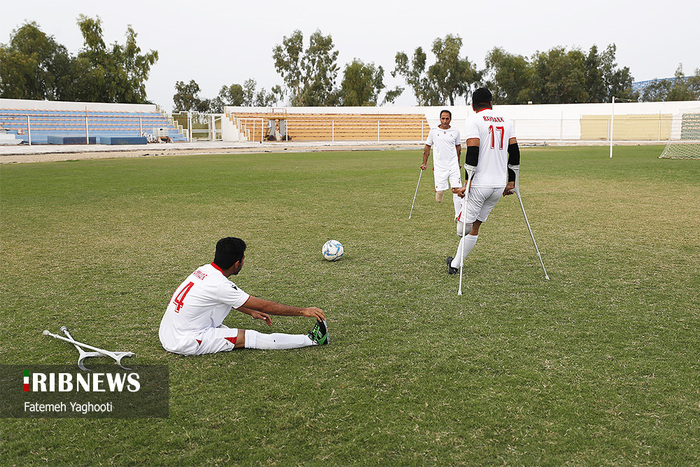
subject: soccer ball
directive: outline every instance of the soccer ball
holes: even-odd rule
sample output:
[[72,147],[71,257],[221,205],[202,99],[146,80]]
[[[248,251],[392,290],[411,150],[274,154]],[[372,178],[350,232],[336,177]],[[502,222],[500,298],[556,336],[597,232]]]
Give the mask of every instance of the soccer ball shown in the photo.
[[344,249],[341,243],[336,240],[328,240],[323,246],[322,250],[322,254],[325,259],[329,261],[336,261],[340,259],[343,255]]

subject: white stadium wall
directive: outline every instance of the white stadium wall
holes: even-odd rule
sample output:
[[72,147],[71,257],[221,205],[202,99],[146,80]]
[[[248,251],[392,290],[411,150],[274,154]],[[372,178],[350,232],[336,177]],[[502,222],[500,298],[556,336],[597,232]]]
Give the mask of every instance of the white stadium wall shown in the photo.
[[[678,140],[678,129],[681,112],[700,108],[700,101],[679,101],[677,102],[640,102],[609,103],[575,104],[503,105],[494,107],[514,121],[517,137],[522,141],[598,141],[609,140],[609,122],[614,111],[614,124],[613,139],[624,141],[667,141],[670,137]],[[453,125],[463,131],[466,118],[474,112],[470,107],[462,106],[421,107],[431,127],[439,125],[439,112],[444,108],[450,110],[453,116]]]
[[[682,101],[678,102],[622,102],[614,103],[576,104],[502,105],[496,108],[514,121],[517,135],[521,141],[546,142],[566,141],[571,142],[583,142],[610,141],[610,120],[614,122],[613,137],[615,141],[661,142],[679,138],[680,121],[682,112],[700,107],[700,101]],[[324,114],[396,114],[400,115],[417,114],[424,115],[430,128],[439,125],[439,115],[442,108],[452,111],[453,126],[463,131],[466,118],[474,112],[467,106],[443,106],[417,107],[288,107],[270,108],[226,107],[226,113],[240,112],[317,115],[319,119],[324,119]]]
[[[510,105],[496,106],[499,111],[514,121],[517,136],[521,142],[597,142],[609,141],[610,120],[614,120],[613,141],[663,142],[680,139],[682,112],[693,110],[699,113],[700,101],[682,101],[678,102],[627,102],[587,104]],[[463,131],[466,118],[474,112],[469,106],[459,106],[403,107],[265,107],[225,107],[226,115],[238,112],[268,114],[303,114],[309,117],[318,117],[319,121],[327,123],[328,114],[383,115],[397,115],[396,125],[402,125],[400,115],[419,115],[425,117],[426,127],[423,132],[419,123],[416,139],[427,136],[429,128],[439,125],[439,114],[442,109],[451,110],[453,117],[453,126]],[[132,112],[158,112],[156,104],[120,104],[0,99],[0,108],[23,110],[50,110]],[[245,138],[233,121],[224,118],[221,123],[224,141],[237,141]]]

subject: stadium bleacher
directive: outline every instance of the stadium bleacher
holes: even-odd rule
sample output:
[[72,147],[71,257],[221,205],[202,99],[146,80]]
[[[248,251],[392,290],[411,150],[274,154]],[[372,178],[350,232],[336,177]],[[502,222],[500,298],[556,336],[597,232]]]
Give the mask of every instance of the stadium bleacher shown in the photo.
[[26,143],[37,144],[144,144],[148,141],[163,137],[172,141],[186,141],[186,139],[168,118],[159,112],[109,111],[79,110],[46,110],[7,108],[0,108],[0,129],[4,129],[8,135],[12,135]]
[[230,119],[238,124],[239,129],[248,133],[250,141],[260,141],[270,137],[270,121],[274,123],[280,139],[284,140],[287,134],[292,141],[408,141],[413,140],[420,141],[427,137],[430,128],[424,114],[377,114],[323,113],[319,114],[299,113],[251,112],[238,111],[229,113]]

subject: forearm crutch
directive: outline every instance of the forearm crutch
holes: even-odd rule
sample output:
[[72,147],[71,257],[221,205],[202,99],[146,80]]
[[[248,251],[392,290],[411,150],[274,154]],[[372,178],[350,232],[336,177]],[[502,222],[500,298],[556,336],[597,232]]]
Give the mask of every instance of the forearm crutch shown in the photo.
[[414,206],[417,194],[419,188],[422,175],[422,174],[424,170],[422,169],[420,169],[420,173],[418,182],[414,196],[412,204],[411,209],[409,216],[409,219],[411,219],[412,213]]
[[460,274],[458,295],[462,296],[462,284],[464,260],[463,256],[464,242],[464,238],[466,235],[466,214],[469,195],[472,180],[475,170],[465,168],[467,179],[467,184],[460,217],[463,224],[462,233],[458,250],[458,255],[460,259]]
[[[60,330],[69,337],[64,337],[50,332],[47,330],[43,330],[43,335],[49,336],[73,344],[79,352],[78,367],[84,371],[89,371],[89,369],[84,366],[84,360],[89,357],[112,357],[120,367],[126,370],[130,370],[130,368],[124,367],[121,363],[122,358],[134,356],[135,354],[131,352],[114,352],[98,348],[90,345],[75,341],[70,334],[65,326],[61,326]],[[85,349],[92,350],[89,352],[85,350]]]
[[550,280],[545,267],[539,250],[537,245],[529,222],[523,205],[519,188],[519,168],[510,167],[515,172],[516,176],[516,181],[514,190],[519,201],[520,206],[525,220],[535,249],[540,262],[543,269],[546,280]]

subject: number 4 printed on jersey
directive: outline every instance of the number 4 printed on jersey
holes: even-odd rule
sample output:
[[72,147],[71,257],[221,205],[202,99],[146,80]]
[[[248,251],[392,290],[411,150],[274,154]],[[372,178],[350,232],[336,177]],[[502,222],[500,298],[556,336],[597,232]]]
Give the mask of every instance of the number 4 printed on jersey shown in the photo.
[[174,297],[173,302],[176,306],[175,312],[178,313],[184,304],[184,300],[187,295],[195,283],[189,282],[180,290],[175,293]]

